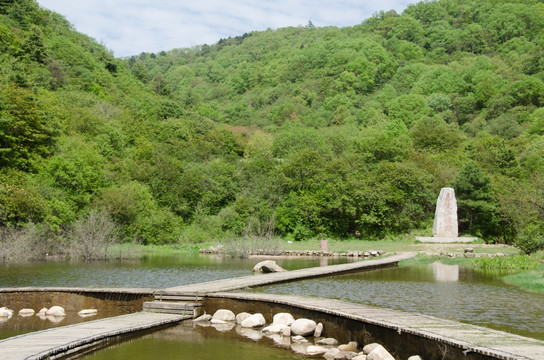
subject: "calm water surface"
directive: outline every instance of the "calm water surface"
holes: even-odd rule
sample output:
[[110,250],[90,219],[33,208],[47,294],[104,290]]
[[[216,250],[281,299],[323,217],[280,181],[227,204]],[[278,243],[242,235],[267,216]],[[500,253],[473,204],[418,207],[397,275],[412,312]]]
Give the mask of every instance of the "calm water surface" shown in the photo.
[[244,329],[248,332],[243,333],[239,327],[235,327],[224,329],[211,327],[202,327],[188,322],[168,329],[157,332],[110,347],[83,358],[87,360],[137,360],[160,359],[176,360],[176,359],[225,360],[239,359],[244,360],[291,360],[304,358],[291,351],[289,343],[280,345],[269,338],[260,335],[258,330]]
[[[253,266],[264,259],[256,258],[239,259],[207,255],[191,254],[185,254],[176,256],[154,256],[135,261],[84,262],[52,261],[13,265],[0,265],[0,287],[92,287],[96,288],[105,287],[136,288],[162,288],[242,276],[251,275]],[[347,262],[346,258],[285,258],[275,260],[279,265],[289,270]]]
[[331,298],[405,311],[425,314],[493,328],[525,336],[544,339],[544,295],[525,291],[506,284],[499,279],[500,274],[496,272],[482,272],[456,265],[452,266],[437,263],[433,264],[396,268],[287,283],[258,288],[252,291],[271,293],[301,295]]
[[[84,262],[54,261],[20,264],[0,265],[0,288],[11,287],[79,287],[100,288],[104,287],[143,288],[161,288],[234,277],[251,275],[253,266],[264,259],[260,258],[243,259],[194,254],[185,254],[177,256],[154,256],[135,261]],[[67,316],[59,319],[51,318],[43,319],[33,316],[24,318],[16,315],[22,307],[30,307],[23,297],[17,304],[2,304],[0,299],[0,306],[7,306],[16,311],[12,319],[0,318],[0,339],[30,332],[118,315],[115,309],[103,303],[97,316],[86,318],[79,317],[76,311],[67,311]],[[285,258],[276,260],[279,265],[289,270],[347,262],[347,258]],[[41,304],[33,309],[37,311],[47,305]],[[66,307],[66,304],[59,303],[57,304]]]

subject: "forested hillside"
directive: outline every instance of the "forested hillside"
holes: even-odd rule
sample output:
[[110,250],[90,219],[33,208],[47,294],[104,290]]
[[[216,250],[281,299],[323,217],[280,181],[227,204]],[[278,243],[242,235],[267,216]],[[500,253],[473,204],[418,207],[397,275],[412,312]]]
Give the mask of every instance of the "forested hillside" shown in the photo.
[[516,243],[529,252],[544,246],[544,3],[539,1],[443,0],[412,4],[402,13],[382,12],[350,28],[304,26],[248,33],[213,44],[117,59],[108,50],[75,30],[59,15],[40,8],[33,0],[2,0],[0,10],[0,226],[11,229],[40,223],[40,228],[55,235],[97,209],[106,212],[121,229],[125,240],[152,243],[194,242],[246,235],[279,235],[297,240],[311,237],[378,238],[413,232],[430,235],[437,194],[443,186],[455,187],[459,207],[460,231],[494,242]]

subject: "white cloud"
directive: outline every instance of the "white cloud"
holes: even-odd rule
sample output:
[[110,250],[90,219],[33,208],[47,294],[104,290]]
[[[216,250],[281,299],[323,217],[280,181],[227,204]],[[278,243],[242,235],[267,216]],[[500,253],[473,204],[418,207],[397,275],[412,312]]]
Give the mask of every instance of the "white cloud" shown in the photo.
[[392,0],[380,1],[358,0],[341,0],[337,1],[323,0],[304,1],[300,0],[176,0],[88,0],[84,1],[64,0],[37,0],[42,6],[65,16],[78,30],[102,42],[118,56],[127,56],[147,52],[155,52],[217,42],[221,38],[226,38],[257,30],[273,29],[289,26],[305,25],[310,19],[317,26],[352,26],[360,23],[377,11],[394,9],[400,12],[410,3],[416,0]]

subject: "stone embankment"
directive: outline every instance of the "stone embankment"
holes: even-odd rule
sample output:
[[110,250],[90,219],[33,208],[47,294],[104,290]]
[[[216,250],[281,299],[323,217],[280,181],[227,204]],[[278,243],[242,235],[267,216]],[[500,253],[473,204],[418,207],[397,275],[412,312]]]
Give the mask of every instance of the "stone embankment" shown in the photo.
[[459,257],[472,258],[489,257],[487,258],[500,257],[510,256],[512,255],[501,253],[474,253],[474,249],[472,248],[465,248],[463,252],[463,253],[446,252],[442,252],[441,251],[440,256],[452,258]]
[[[331,257],[355,257],[368,258],[381,256],[386,253],[381,250],[352,251],[342,252],[343,253],[329,251],[315,250],[274,250],[259,249],[243,253],[252,256],[308,256]],[[218,247],[211,246],[206,249],[200,249],[198,253],[205,254],[229,255],[221,245],[216,246]]]
[[[220,331],[230,331],[236,327],[237,333],[255,341],[268,336],[280,347],[289,348],[298,354],[315,357],[320,356],[328,360],[396,360],[384,347],[377,343],[359,344],[355,341],[351,341],[346,344],[339,344],[338,340],[328,337],[321,337],[324,332],[323,324],[310,319],[303,318],[295,319],[290,313],[278,313],[273,316],[272,323],[267,325],[264,316],[259,313],[252,314],[243,312],[236,315],[230,309],[219,309],[213,315],[205,314],[192,321],[201,326],[211,326]],[[422,360],[418,355],[412,355],[407,360]]]

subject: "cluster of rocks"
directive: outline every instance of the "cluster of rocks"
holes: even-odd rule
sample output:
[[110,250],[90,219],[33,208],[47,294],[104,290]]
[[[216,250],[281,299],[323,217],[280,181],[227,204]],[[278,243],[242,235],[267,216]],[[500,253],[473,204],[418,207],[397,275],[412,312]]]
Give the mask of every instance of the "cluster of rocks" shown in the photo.
[[[236,327],[238,333],[255,341],[259,340],[264,336],[271,338],[278,346],[289,348],[299,354],[307,356],[321,356],[328,360],[392,360],[396,359],[381,345],[376,343],[368,344],[360,349],[358,342],[352,341],[346,344],[339,344],[338,339],[323,337],[323,324],[310,319],[303,318],[295,319],[290,313],[279,313],[274,315],[271,324],[267,324],[263,315],[259,313],[252,314],[244,312],[235,315],[231,310],[221,309],[216,311],[213,315],[205,314],[193,320],[197,324],[201,326],[212,326],[221,331],[229,331]],[[421,360],[420,356],[412,356],[407,360]]]
[[[26,308],[19,310],[18,315],[22,317],[29,317],[35,315],[43,320],[47,319],[53,322],[57,323],[61,321],[66,315],[65,309],[60,306],[52,306],[50,309],[43,308],[36,313],[34,309]],[[14,311],[5,307],[0,307],[0,322],[4,322],[10,319],[13,315]],[[85,309],[78,312],[79,317],[84,317],[93,316],[97,314],[97,309]]]
[[[353,251],[349,251],[341,253],[329,251],[317,250],[282,250],[284,251],[272,250],[258,249],[249,252],[247,255],[262,256],[308,256],[331,257],[362,257],[360,258],[378,257],[384,254],[386,252],[379,250]],[[219,245],[215,247],[213,245],[206,249],[200,249],[198,253],[205,254],[215,254],[220,255],[224,254],[223,246]]]
[[465,248],[463,252],[464,253],[461,253],[441,252],[440,255],[441,256],[452,258],[459,257],[472,258],[487,257],[491,258],[496,257],[504,257],[509,255],[502,253],[474,253],[474,249],[472,248]]

